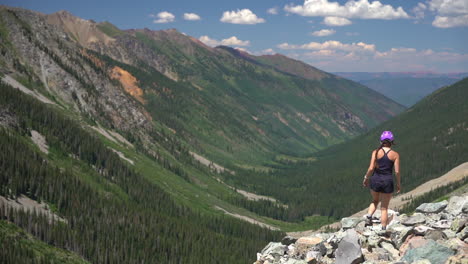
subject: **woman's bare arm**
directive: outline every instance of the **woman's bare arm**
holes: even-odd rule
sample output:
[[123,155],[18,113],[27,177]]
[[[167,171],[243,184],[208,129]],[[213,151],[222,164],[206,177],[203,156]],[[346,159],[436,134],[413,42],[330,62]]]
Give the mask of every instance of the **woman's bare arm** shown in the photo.
[[397,182],[397,193],[399,193],[401,189],[401,184],[400,167],[400,158],[398,153],[395,154],[397,154],[396,157],[394,164],[394,168]]
[[374,150],[371,155],[370,163],[367,171],[364,177],[363,184],[363,186],[367,187],[369,182],[369,179],[373,172],[375,167],[375,156],[376,150]]

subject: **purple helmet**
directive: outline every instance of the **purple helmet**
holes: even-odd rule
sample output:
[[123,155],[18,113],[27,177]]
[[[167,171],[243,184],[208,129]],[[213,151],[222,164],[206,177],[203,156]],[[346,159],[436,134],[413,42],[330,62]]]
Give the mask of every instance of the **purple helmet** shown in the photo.
[[394,140],[394,136],[391,131],[383,131],[380,137],[380,141],[382,141],[387,140],[392,141]]

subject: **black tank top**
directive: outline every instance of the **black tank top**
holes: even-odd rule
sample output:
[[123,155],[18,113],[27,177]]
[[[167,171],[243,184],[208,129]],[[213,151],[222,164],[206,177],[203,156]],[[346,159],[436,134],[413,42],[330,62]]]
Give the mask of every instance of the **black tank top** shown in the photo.
[[393,161],[389,158],[387,154],[391,151],[393,151],[391,149],[387,152],[385,152],[385,150],[381,149],[384,151],[384,156],[379,159],[377,159],[378,168],[375,168],[375,173],[382,175],[392,175],[393,173],[393,171],[394,161]]

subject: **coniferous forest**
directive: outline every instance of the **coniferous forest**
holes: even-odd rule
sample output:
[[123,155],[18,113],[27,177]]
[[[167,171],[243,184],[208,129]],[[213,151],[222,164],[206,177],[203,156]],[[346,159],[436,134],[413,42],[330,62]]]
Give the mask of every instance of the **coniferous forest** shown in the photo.
[[[25,194],[34,199],[47,202],[54,206],[58,215],[64,218],[67,222],[55,221],[39,213],[16,211],[2,207],[0,213],[3,219],[14,223],[49,244],[73,251],[94,263],[211,263],[215,260],[220,262],[235,263],[245,263],[260,248],[268,241],[280,239],[281,233],[251,225],[229,217],[210,216],[197,213],[185,207],[175,204],[163,190],[147,181],[121,161],[118,156],[68,118],[36,101],[32,98],[1,83],[0,106],[19,119],[18,127],[13,131],[9,129],[1,129],[0,143],[1,147],[0,169],[1,195],[12,198]],[[120,198],[108,193],[100,193],[74,175],[73,171],[62,170],[49,162],[25,140],[29,132],[29,128],[35,129],[46,136],[52,148],[57,147],[96,170],[95,180],[117,185],[123,192]],[[2,252],[0,258],[12,263],[26,263],[29,258],[27,249],[22,247]]]

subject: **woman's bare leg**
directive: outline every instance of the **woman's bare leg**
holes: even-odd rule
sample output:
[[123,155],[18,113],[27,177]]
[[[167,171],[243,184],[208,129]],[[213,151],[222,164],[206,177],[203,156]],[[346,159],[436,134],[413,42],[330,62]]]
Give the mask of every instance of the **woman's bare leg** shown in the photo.
[[382,202],[381,205],[381,223],[382,227],[386,227],[388,223],[388,207],[390,200],[392,196],[392,193],[381,193]]
[[373,199],[372,202],[369,207],[368,212],[368,216],[372,216],[374,213],[378,205],[380,198],[380,193],[376,192],[372,190],[371,189],[371,194]]

